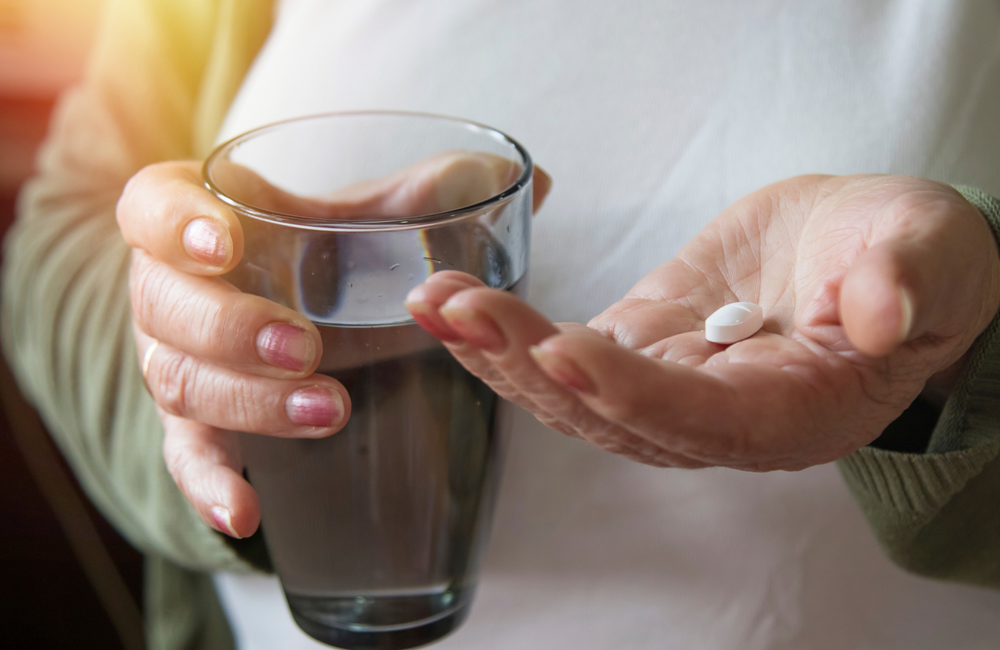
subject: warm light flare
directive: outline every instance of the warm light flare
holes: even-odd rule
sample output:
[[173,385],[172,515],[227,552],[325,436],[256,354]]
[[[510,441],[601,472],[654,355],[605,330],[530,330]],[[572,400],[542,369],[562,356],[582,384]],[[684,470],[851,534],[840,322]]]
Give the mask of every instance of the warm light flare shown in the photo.
[[94,32],[102,0],[0,0],[0,94],[16,96],[51,96],[80,76]]

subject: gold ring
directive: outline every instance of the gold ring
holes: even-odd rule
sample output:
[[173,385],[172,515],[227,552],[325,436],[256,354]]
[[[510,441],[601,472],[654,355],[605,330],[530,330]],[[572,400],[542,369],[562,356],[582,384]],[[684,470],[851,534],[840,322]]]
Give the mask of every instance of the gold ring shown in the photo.
[[152,344],[147,349],[143,358],[141,369],[143,381],[148,391],[149,389],[147,378],[148,371],[151,358],[154,352],[160,343],[158,340],[154,339]]

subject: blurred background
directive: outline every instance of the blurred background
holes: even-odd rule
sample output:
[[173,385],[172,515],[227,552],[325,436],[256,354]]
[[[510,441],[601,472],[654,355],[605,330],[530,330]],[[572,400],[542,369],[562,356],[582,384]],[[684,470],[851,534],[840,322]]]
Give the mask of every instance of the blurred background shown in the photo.
[[[0,648],[142,648],[141,617],[142,559],[91,506],[32,409],[22,400],[5,365],[0,368],[0,394],[3,408],[0,414],[0,583],[3,587],[0,611]],[[0,227],[5,232],[13,220],[17,193],[33,170],[36,151],[45,134],[50,114],[59,94],[81,78],[101,10],[102,0],[0,0]]]
[[0,0],[0,153],[0,187],[5,203],[30,172],[35,148],[43,135],[53,101],[60,92],[82,76],[86,55],[93,37],[101,4],[100,0]]

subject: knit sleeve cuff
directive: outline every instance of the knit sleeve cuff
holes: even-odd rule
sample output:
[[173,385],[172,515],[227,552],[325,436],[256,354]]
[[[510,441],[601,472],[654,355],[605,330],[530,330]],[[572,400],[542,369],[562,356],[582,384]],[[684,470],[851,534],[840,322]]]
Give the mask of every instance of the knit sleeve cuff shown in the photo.
[[[1000,454],[1000,314],[994,319],[974,344],[969,364],[949,398],[932,434],[926,453],[901,453],[868,446],[839,461],[841,471],[849,487],[883,542],[890,541],[894,534],[913,529],[934,517],[938,510],[956,494],[992,460]],[[983,213],[996,240],[1000,243],[1000,201],[977,189],[959,186],[957,190]]]

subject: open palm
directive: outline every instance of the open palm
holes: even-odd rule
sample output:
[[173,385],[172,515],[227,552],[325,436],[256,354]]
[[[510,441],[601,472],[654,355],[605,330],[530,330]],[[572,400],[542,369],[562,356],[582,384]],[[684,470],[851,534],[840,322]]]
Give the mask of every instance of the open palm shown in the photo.
[[[671,260],[656,269],[589,324],[553,324],[510,293],[485,288],[469,275],[439,272],[411,293],[407,303],[417,321],[440,338],[467,368],[551,427],[646,464],[688,467],[723,466],[752,470],[797,469],[837,459],[870,442],[917,397],[931,376],[959,362],[1000,305],[1000,264],[994,239],[982,215],[951,188],[925,179],[885,176],[801,176],[752,193],[726,210]],[[764,308],[765,327],[752,338],[727,346],[706,342],[703,320],[721,306],[734,301],[756,302]]]

